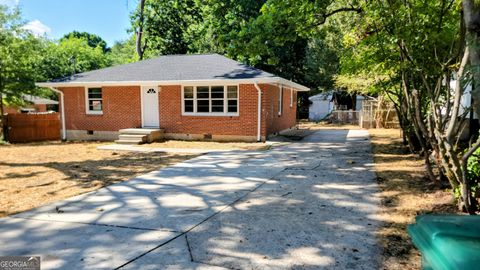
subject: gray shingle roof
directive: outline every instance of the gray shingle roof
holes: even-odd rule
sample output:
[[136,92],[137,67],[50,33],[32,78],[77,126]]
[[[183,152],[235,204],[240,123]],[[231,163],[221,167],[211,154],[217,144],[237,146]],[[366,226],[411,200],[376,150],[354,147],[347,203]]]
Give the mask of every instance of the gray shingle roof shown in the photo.
[[193,55],[169,55],[141,61],[77,74],[74,76],[54,81],[57,82],[80,82],[145,81],[165,81],[188,80],[206,80],[229,79],[243,79],[274,78],[276,76],[267,72],[251,67],[217,54],[195,54]]
[[34,104],[39,104],[54,105],[59,104],[58,101],[52,100],[45,98],[40,97],[31,95],[24,95],[22,96],[24,100],[30,102]]

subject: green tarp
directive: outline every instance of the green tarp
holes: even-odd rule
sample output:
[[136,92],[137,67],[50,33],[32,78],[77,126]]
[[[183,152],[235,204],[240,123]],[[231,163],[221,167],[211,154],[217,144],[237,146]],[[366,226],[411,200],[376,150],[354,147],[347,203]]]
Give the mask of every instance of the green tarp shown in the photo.
[[408,231],[412,239],[414,244],[422,253],[423,269],[444,270],[463,269],[461,270],[480,269],[480,216],[441,215],[423,215],[416,218],[416,223],[408,226]]

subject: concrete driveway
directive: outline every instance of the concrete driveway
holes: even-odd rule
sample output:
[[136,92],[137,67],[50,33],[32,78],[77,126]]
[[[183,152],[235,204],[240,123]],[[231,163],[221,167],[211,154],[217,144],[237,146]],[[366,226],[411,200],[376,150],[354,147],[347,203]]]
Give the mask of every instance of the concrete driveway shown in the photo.
[[0,220],[0,255],[42,255],[42,269],[316,269],[378,269],[379,248],[374,233],[379,224],[376,217],[379,201],[367,131],[359,130],[321,130],[299,142],[278,146],[267,152],[230,152],[212,153],[102,189]]

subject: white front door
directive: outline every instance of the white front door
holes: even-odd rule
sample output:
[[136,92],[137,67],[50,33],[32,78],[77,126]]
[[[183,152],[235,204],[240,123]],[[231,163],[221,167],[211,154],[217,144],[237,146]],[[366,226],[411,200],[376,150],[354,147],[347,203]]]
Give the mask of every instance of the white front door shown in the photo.
[[158,87],[154,86],[142,86],[141,93],[142,91],[142,127],[146,127],[159,128],[159,115],[158,92]]

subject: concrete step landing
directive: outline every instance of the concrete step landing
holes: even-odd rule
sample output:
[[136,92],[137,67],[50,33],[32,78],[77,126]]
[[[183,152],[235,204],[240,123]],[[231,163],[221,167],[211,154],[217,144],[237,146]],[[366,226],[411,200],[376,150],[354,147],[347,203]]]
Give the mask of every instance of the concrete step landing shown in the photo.
[[129,128],[127,129],[123,129],[119,130],[119,139],[115,141],[118,144],[138,144],[149,143],[163,139],[163,135],[164,131],[163,129],[139,128]]

